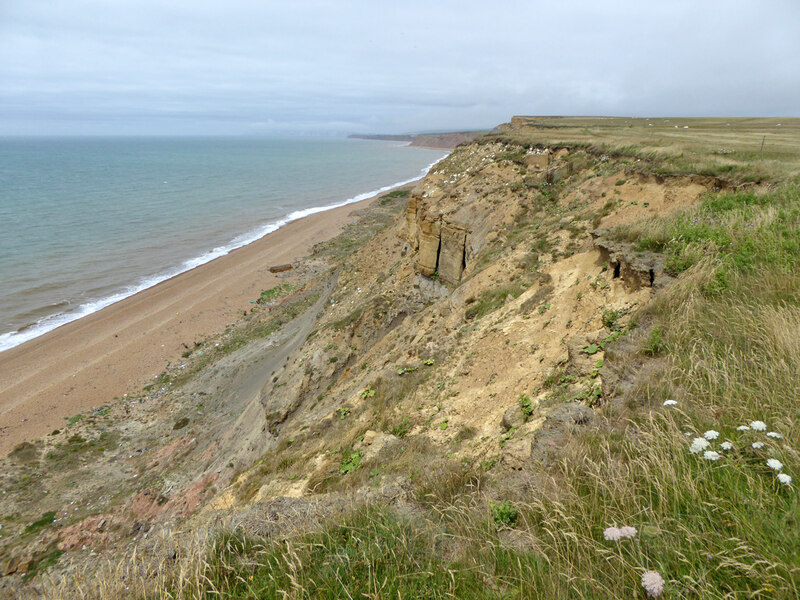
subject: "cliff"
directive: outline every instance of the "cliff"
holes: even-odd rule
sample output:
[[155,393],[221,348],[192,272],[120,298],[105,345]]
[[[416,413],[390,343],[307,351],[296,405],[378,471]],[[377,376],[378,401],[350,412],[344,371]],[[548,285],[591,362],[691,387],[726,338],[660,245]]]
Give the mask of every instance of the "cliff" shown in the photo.
[[[799,324],[794,290],[799,254],[791,241],[800,228],[798,189],[774,177],[769,187],[725,177],[725,171],[668,173],[662,160],[570,142],[542,144],[540,126],[517,119],[488,136],[460,145],[412,189],[386,194],[337,239],[317,246],[249,316],[200,346],[142,395],[155,400],[127,415],[122,405],[17,450],[4,462],[2,507],[8,519],[0,544],[6,560],[0,591],[107,597],[209,594],[318,597],[343,586],[351,594],[412,597],[422,589],[456,597],[502,597],[612,597],[618,588],[639,596],[641,571],[658,563],[673,582],[687,569],[693,597],[715,597],[714,589],[756,590],[748,572],[768,560],[772,587],[787,596],[798,582],[789,554],[797,535],[787,528],[776,545],[752,533],[754,517],[764,527],[790,514],[794,496],[762,464],[768,455],[796,470],[797,426],[789,403],[800,350],[784,333]],[[689,452],[686,431],[694,438],[713,429],[737,448],[739,459],[706,460]],[[83,498],[109,498],[91,514],[45,519],[53,498],[70,498],[76,484]],[[611,545],[603,530],[631,523],[639,529],[635,554]],[[767,450],[752,450],[756,431],[742,432],[738,424],[764,418],[780,437],[758,438]],[[723,563],[740,542],[756,550],[736,556],[746,568],[726,572]],[[214,532],[235,530],[250,540],[214,546]],[[744,488],[771,511],[737,509]],[[25,588],[21,572],[46,571],[54,578],[37,576],[38,588]],[[131,568],[124,582],[110,575],[119,563]],[[706,501],[727,513],[688,509]],[[87,556],[84,546],[110,559],[108,564]]]
[[466,131],[464,132],[454,132],[419,134],[410,134],[394,135],[374,134],[368,135],[354,134],[347,137],[354,139],[360,139],[386,141],[397,141],[410,142],[410,146],[431,148],[436,149],[453,149],[463,143],[469,143],[487,132],[483,131]]

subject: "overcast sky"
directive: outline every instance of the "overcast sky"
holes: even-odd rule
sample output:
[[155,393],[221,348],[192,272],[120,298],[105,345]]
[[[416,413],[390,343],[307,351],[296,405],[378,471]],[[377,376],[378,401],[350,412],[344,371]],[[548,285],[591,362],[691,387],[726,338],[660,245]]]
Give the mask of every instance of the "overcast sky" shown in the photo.
[[357,0],[0,0],[0,134],[335,134],[489,128],[518,114],[673,116],[800,116],[800,0],[555,0],[541,1]]

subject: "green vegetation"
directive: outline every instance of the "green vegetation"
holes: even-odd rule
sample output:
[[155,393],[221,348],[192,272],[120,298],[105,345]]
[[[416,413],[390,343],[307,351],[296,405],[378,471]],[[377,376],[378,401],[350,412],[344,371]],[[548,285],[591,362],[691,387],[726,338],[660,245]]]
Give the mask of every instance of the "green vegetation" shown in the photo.
[[350,327],[356,323],[361,317],[363,313],[363,307],[358,307],[358,308],[342,319],[333,322],[331,326],[334,330],[339,331]]
[[23,582],[28,582],[38,574],[43,572],[57,563],[60,557],[60,556],[65,553],[57,548],[52,548],[30,564],[28,570],[23,577]]
[[51,447],[45,456],[49,466],[64,469],[74,467],[82,461],[88,461],[104,452],[115,449],[119,442],[118,435],[109,431],[101,431],[97,437],[86,438],[79,436],[72,436],[68,439],[66,444],[61,444]]
[[426,530],[410,519],[398,517],[388,511],[376,508],[364,510],[352,516],[340,525],[332,525],[320,532],[285,544],[227,536],[218,540],[211,555],[200,597],[249,598],[311,598],[315,599],[368,598],[477,598],[483,595],[481,576],[467,569],[448,570],[448,562],[440,558],[439,545],[447,539],[434,529]]
[[84,418],[83,414],[79,413],[79,414],[74,415],[71,417],[64,417],[67,422],[67,427],[72,427],[79,422]]
[[612,157],[622,161],[627,170],[660,175],[704,175],[721,177],[738,182],[787,181],[800,175],[800,119],[748,118],[699,118],[659,119],[568,117],[529,117],[519,119],[514,127],[502,126],[495,132],[481,139],[481,143],[502,142],[523,147],[568,147],[574,151],[584,151],[601,159],[595,163],[595,171],[603,175]]
[[404,417],[401,422],[391,428],[390,433],[395,436],[401,438],[405,437],[411,429],[411,423],[409,417]]
[[526,419],[530,418],[534,411],[534,407],[531,398],[525,394],[521,394],[519,399],[520,407]]
[[501,526],[512,527],[516,522],[519,515],[519,510],[508,501],[504,501],[499,503],[490,502],[490,510],[494,521],[497,526]]
[[517,283],[513,283],[508,285],[483,291],[477,299],[467,300],[468,306],[465,313],[466,319],[474,319],[479,318],[495,310],[503,305],[509,297],[514,298],[518,297],[525,289]]
[[346,453],[341,462],[339,468],[339,472],[344,475],[352,472],[360,468],[363,454],[359,451],[350,453]]
[[286,295],[296,287],[292,284],[288,283],[283,283],[262,292],[261,292],[260,296],[256,301],[257,304],[267,304],[276,300]]
[[32,534],[37,533],[43,529],[50,526],[55,519],[56,513],[53,511],[47,511],[40,518],[27,526],[24,531],[25,534]]
[[708,195],[700,204],[669,219],[647,221],[618,228],[614,235],[619,239],[636,242],[641,249],[663,252],[667,256],[666,269],[671,275],[677,275],[701,263],[714,273],[704,281],[703,291],[707,293],[721,292],[731,287],[730,278],[736,274],[752,273],[757,269],[769,268],[781,272],[788,272],[800,265],[800,185],[786,185],[773,192],[767,193],[744,192]]
[[385,194],[380,197],[380,205],[384,206],[393,202],[394,201],[408,198],[410,195],[410,190],[404,189],[399,190],[394,190]]

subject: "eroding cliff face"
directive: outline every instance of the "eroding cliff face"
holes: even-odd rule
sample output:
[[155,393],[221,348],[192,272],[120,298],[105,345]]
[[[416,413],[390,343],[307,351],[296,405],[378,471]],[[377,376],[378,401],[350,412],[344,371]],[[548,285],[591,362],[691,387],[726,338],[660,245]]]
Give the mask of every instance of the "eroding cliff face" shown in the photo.
[[508,208],[499,201],[507,194],[507,181],[502,168],[497,168],[496,157],[503,147],[494,144],[474,145],[460,148],[444,161],[413,190],[407,208],[403,236],[408,241],[415,256],[415,268],[422,276],[438,278],[446,285],[455,286],[459,284],[463,276],[471,272],[473,259],[486,244],[488,235],[508,220]]
[[458,284],[467,265],[468,238],[472,230],[471,223],[465,222],[456,222],[449,216],[439,212],[425,200],[424,192],[415,191],[410,200],[406,214],[408,239],[417,255],[416,260],[416,267],[419,273],[428,277],[438,276],[445,283],[454,285]]

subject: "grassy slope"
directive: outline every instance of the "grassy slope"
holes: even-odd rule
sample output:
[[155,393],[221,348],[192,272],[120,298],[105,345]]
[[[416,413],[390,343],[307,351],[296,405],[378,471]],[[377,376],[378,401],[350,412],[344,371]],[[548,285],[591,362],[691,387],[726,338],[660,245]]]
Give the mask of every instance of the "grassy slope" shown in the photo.
[[[211,557],[202,593],[208,597],[311,598],[373,597],[460,598],[575,598],[645,597],[639,581],[644,570],[658,570],[667,581],[667,597],[704,598],[794,598],[800,596],[800,506],[796,492],[800,476],[798,412],[796,391],[800,369],[800,343],[794,333],[800,330],[800,249],[800,187],[789,185],[766,194],[738,193],[714,196],[681,215],[621,229],[617,235],[675,255],[684,275],[639,316],[654,325],[628,344],[655,358],[624,403],[607,405],[608,428],[584,436],[547,475],[548,483],[512,500],[505,515],[487,509],[464,479],[444,478],[432,485],[439,495],[425,512],[406,517],[377,506],[353,516],[350,520],[288,544],[221,539]],[[723,456],[714,462],[689,452],[689,440],[712,428],[721,434],[709,447]],[[640,531],[634,540],[605,542],[603,529],[613,525],[633,525]],[[783,436],[776,440],[759,431],[738,431],[736,427],[757,419]],[[777,457],[795,483],[783,486],[765,461]],[[678,399],[677,407],[663,407],[666,399]],[[726,439],[734,448],[726,452],[718,446]],[[619,351],[618,360],[630,359],[630,352]]]
[[[603,431],[583,434],[556,465],[541,473],[538,485],[494,511],[482,501],[476,476],[456,474],[428,482],[428,510],[404,515],[379,506],[353,515],[351,520],[287,543],[223,538],[210,555],[205,584],[194,590],[204,597],[379,598],[512,598],[523,597],[576,598],[645,597],[639,581],[644,570],[658,570],[666,580],[666,597],[692,598],[800,597],[800,533],[797,491],[800,475],[797,387],[800,370],[800,269],[800,185],[789,182],[768,191],[717,194],[677,215],[616,228],[613,236],[667,254],[667,270],[680,278],[636,316],[643,326],[607,356],[634,381],[633,391],[603,407],[607,423]],[[738,175],[739,181],[763,178],[786,181],[798,173],[797,122],[773,134],[765,157],[752,151],[775,121],[733,121],[733,128],[716,121],[689,121],[691,136],[669,124],[574,122],[568,128],[504,131],[502,136],[521,143],[595,146],[650,160],[643,170]],[[722,455],[716,462],[689,452],[690,440],[713,428],[721,435],[708,447]],[[639,530],[635,540],[604,541],[604,528],[631,524]],[[783,486],[765,461],[777,457],[795,482]],[[767,437],[765,432],[736,428],[759,419],[782,438]],[[723,440],[733,444],[733,450],[721,450]],[[667,399],[676,399],[677,406],[663,407]]]

